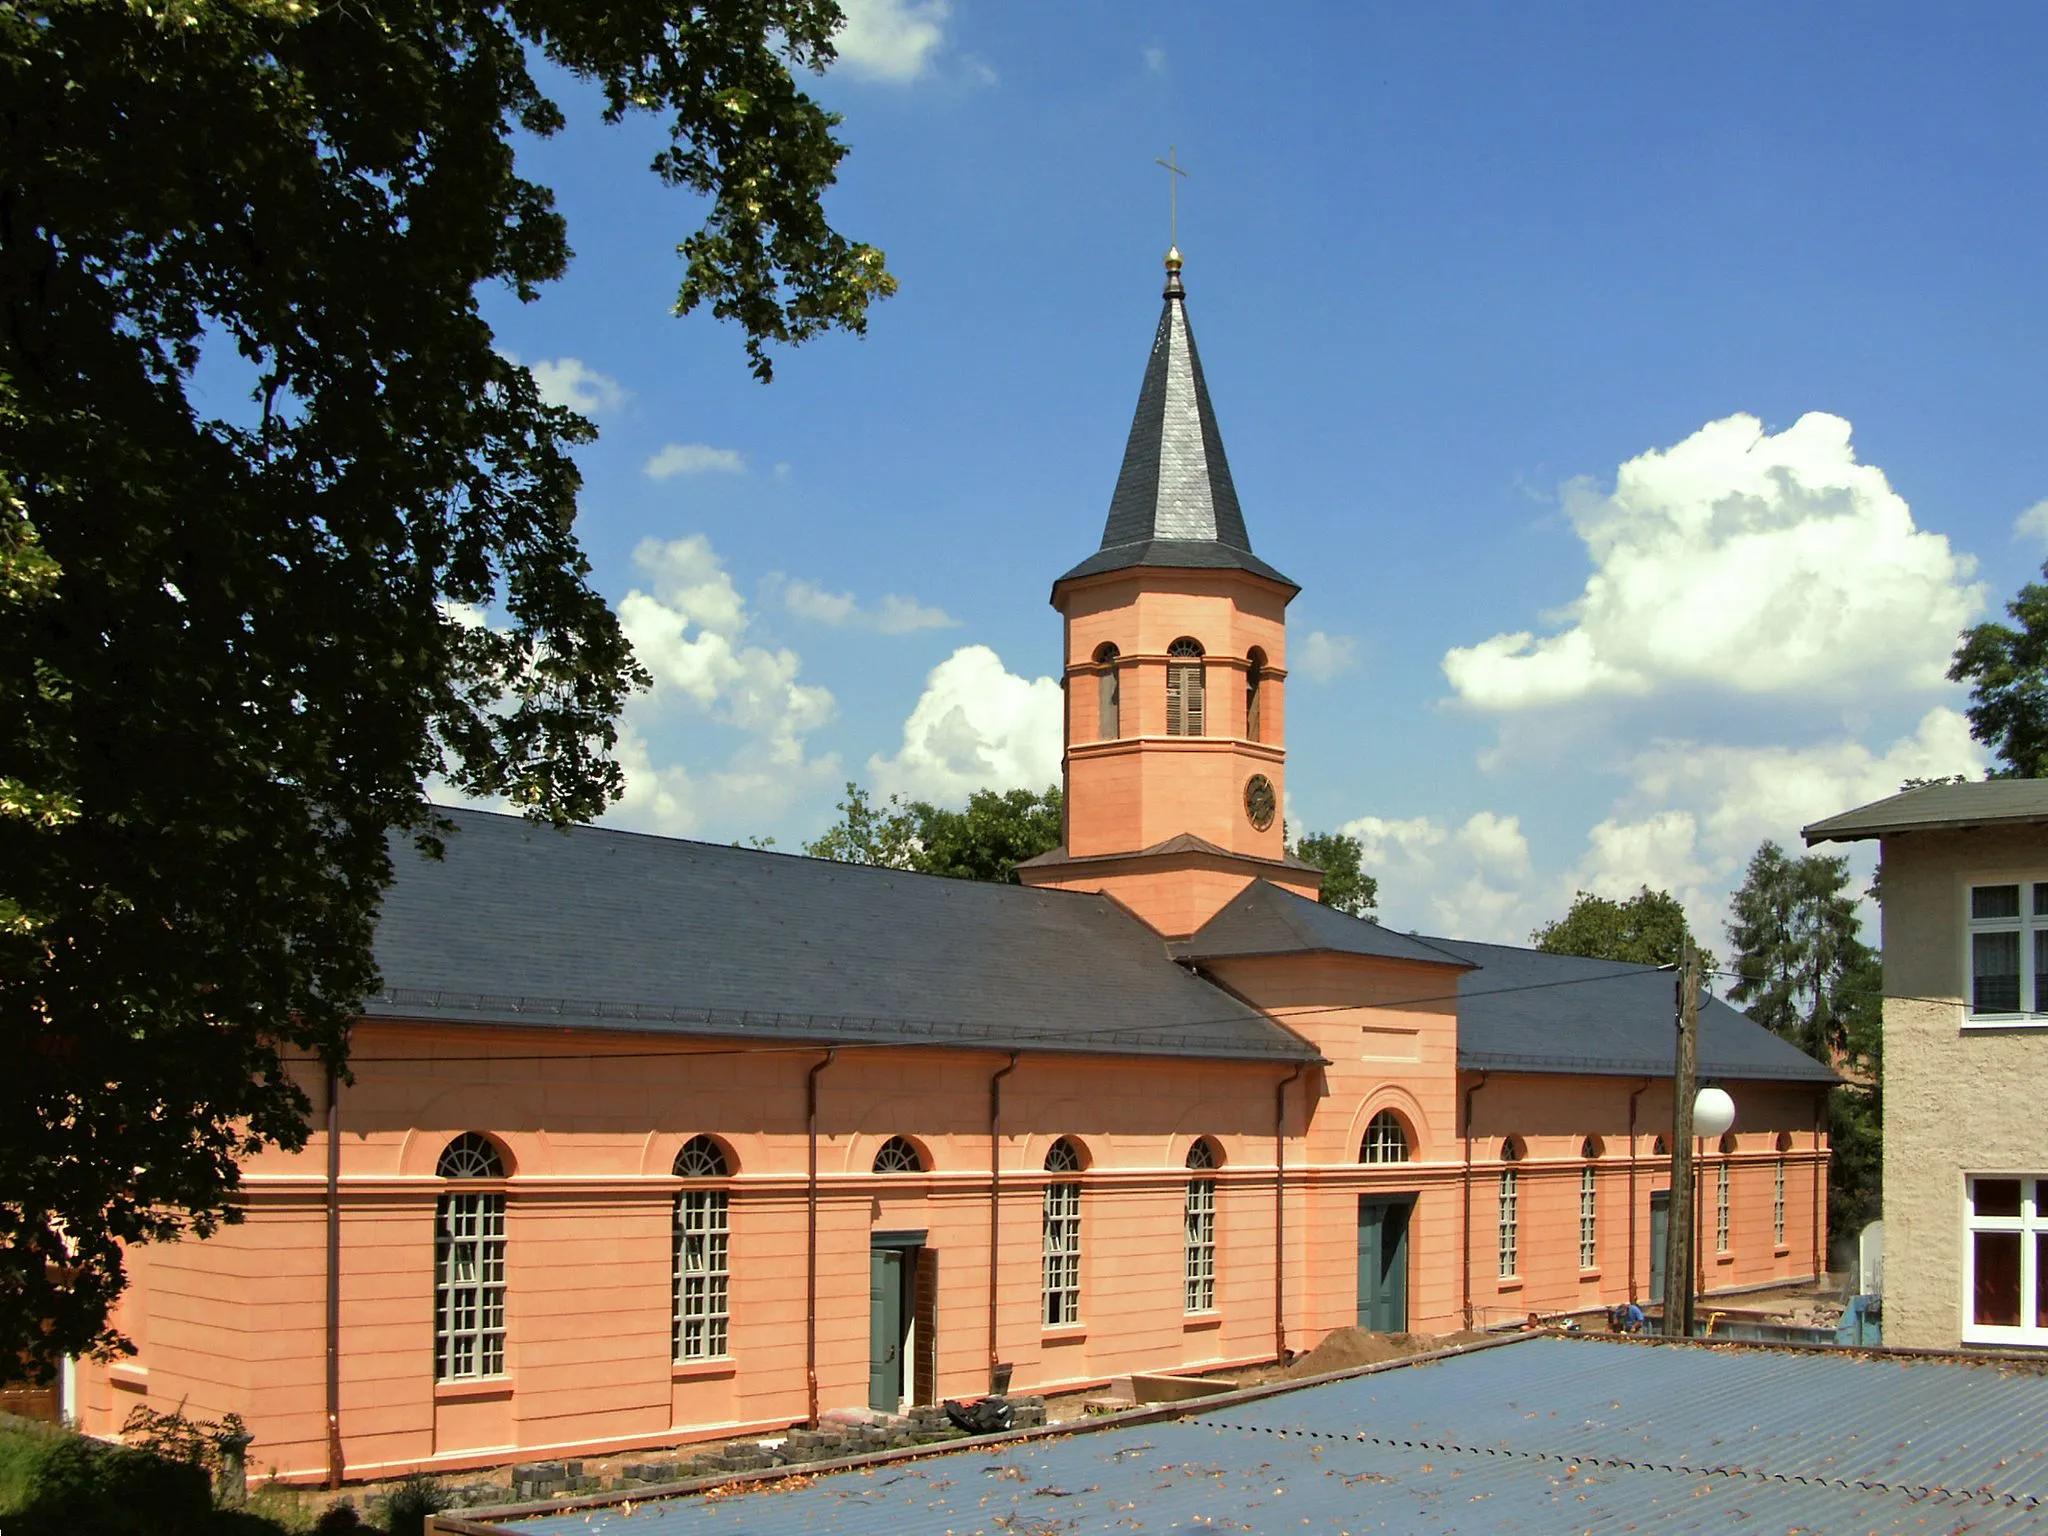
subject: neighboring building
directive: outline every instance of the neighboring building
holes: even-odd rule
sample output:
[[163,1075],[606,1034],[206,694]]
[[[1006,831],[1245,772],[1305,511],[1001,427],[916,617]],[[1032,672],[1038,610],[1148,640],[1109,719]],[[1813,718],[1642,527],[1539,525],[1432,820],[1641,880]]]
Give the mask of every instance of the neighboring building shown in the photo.
[[1884,986],[1884,1331],[1888,1346],[2048,1346],[2048,1017],[2048,781],[2001,780],[1925,786],[1833,817],[1804,829],[1807,843],[1880,841]]
[[[307,1084],[328,1122],[303,1155],[258,1155],[245,1173],[247,1221],[208,1240],[140,1250],[118,1322],[140,1346],[133,1361],[80,1368],[77,1406],[88,1428],[115,1429],[136,1402],[243,1414],[257,1438],[250,1463],[295,1479],[597,1452],[780,1429],[829,1408],[980,1394],[1003,1362],[1021,1391],[1081,1389],[1128,1371],[1259,1363],[1347,1324],[1440,1331],[1656,1294],[1673,1040],[1671,976],[1648,969],[1398,933],[1318,905],[1319,875],[1282,846],[1288,579],[1253,555],[1187,325],[1176,258],[1101,549],[1054,584],[1065,627],[1067,841],[1006,887],[459,810],[444,864],[402,855],[377,940],[385,988],[356,1030],[350,1085]],[[1735,1093],[1739,1127],[1703,1159],[1700,1282],[1709,1291],[1809,1278],[1824,1251],[1826,1069],[1718,1002],[1702,1013],[1701,1070]]]

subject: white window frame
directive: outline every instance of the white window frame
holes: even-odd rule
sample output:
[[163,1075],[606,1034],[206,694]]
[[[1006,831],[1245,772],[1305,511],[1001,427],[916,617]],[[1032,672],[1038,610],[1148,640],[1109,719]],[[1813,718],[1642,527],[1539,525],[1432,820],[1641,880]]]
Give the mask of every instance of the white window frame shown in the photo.
[[[1964,1343],[2040,1346],[2048,1345],[2048,1326],[2029,1326],[2026,1319],[2040,1317],[2041,1290],[2048,1278],[2040,1261],[2043,1238],[2048,1238],[2048,1173],[1983,1172],[1964,1176],[1963,1198],[1962,1284],[1960,1302],[1960,1337]],[[2019,1327],[1974,1322],[1976,1234],[1984,1232],[2011,1232],[2020,1234],[2020,1266]],[[2017,1180],[2021,1186],[2020,1215],[2013,1217],[1978,1216],[1975,1212],[1974,1188],[1979,1180]]]
[[1579,1268],[1583,1271],[1597,1270],[1597,1224],[1598,1176],[1596,1167],[1590,1162],[1582,1168],[1580,1194]]
[[1043,1325],[1048,1328],[1070,1327],[1079,1324],[1080,1267],[1080,1183],[1068,1181],[1049,1183],[1044,1192],[1043,1221]]
[[[2039,909],[2048,904],[2048,872],[2002,872],[1965,877],[1960,895],[1963,923],[1960,978],[1965,1028],[2010,1028],[2016,1025],[2048,1027],[2048,968],[2037,967],[2037,934],[2048,934],[2048,912]],[[1979,1011],[1976,1007],[1975,961],[1976,940],[1980,935],[2010,933],[2018,936],[2019,964],[2019,1008],[2007,1011]],[[1975,918],[1975,893],[1980,890],[2016,886],[2019,892],[2018,915],[2010,918]]]
[[1361,1146],[1361,1162],[1368,1166],[1387,1166],[1407,1163],[1412,1157],[1412,1145],[1403,1121],[1394,1111],[1384,1109],[1371,1116]]
[[505,1199],[504,1193],[454,1189],[438,1197],[436,1219],[435,1380],[463,1381],[506,1376],[506,1272]]
[[1501,1155],[1504,1165],[1498,1186],[1498,1278],[1509,1281],[1519,1274],[1519,1177],[1516,1165],[1523,1157],[1523,1149],[1510,1139],[1503,1143]]
[[1717,1256],[1731,1253],[1732,1228],[1731,1165],[1725,1154],[1717,1166],[1715,1240]]
[[1186,1266],[1185,1311],[1191,1315],[1216,1311],[1216,1182],[1213,1177],[1199,1177],[1189,1181],[1186,1193]]
[[1781,1153],[1775,1164],[1773,1214],[1774,1248],[1786,1248],[1786,1219],[1787,1215],[1786,1186],[1787,1160]]
[[730,1208],[728,1192],[720,1187],[681,1190],[676,1199],[674,1225],[672,1343],[674,1360],[680,1364],[730,1358]]

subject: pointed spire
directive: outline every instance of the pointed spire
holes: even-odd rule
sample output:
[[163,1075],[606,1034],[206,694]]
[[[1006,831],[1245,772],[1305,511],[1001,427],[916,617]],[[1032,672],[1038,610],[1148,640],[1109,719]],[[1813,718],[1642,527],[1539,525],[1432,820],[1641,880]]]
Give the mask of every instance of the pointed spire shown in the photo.
[[1293,583],[1253,554],[1184,305],[1181,253],[1174,247],[1167,252],[1164,303],[1098,553],[1061,579],[1138,566],[1158,566],[1244,569],[1294,587]]

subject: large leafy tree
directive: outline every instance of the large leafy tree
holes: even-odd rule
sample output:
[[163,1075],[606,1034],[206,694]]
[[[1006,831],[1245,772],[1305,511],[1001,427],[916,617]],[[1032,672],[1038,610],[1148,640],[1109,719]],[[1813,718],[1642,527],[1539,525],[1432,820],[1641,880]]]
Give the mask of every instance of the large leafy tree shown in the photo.
[[1042,790],[974,791],[963,810],[893,796],[878,806],[860,784],[848,782],[846,799],[839,803],[840,819],[803,849],[812,856],[967,879],[1017,884],[1016,865],[1058,846],[1063,836],[1063,800],[1057,784]]
[[1301,836],[1288,851],[1322,870],[1324,877],[1319,900],[1356,917],[1371,918],[1375,916],[1377,900],[1377,878],[1363,871],[1363,848],[1358,838],[1340,832],[1322,833],[1310,832]]
[[[1535,947],[1544,952],[1658,966],[1677,965],[1689,927],[1683,907],[1670,893],[1642,886],[1636,895],[1620,900],[1579,891],[1565,916],[1535,929],[1530,937]],[[1710,976],[1718,965],[1714,955],[1695,944],[1702,970]]]
[[1842,1069],[1852,1080],[1829,1095],[1831,1145],[1829,1204],[1831,1230],[1849,1234],[1876,1216],[1881,1208],[1882,1116],[1882,970],[1878,954],[1863,941],[1846,857],[1812,854],[1793,857],[1769,840],[1753,854],[1742,885],[1731,899],[1728,932],[1736,977],[1728,995],[1755,1019],[1819,1060]]
[[[844,149],[792,73],[826,66],[840,15],[830,0],[361,0],[0,0],[0,1030],[9,1067],[0,1094],[0,1357],[44,1372],[63,1353],[120,1347],[105,1321],[122,1282],[120,1246],[232,1220],[237,1158],[262,1144],[303,1145],[308,1105],[282,1058],[311,1051],[342,1067],[348,1021],[375,983],[371,934],[397,831],[432,846],[429,775],[561,821],[593,815],[620,789],[611,720],[642,674],[588,575],[573,529],[578,479],[570,454],[590,424],[541,400],[531,375],[496,351],[477,296],[490,283],[531,300],[570,257],[549,189],[519,174],[513,141],[563,126],[535,67],[595,86],[610,120],[651,112],[670,128],[654,174],[698,199],[675,306],[737,320],[756,375],[769,376],[771,346],[863,324],[868,303],[893,287],[878,253],[836,234],[819,205]],[[246,381],[246,405],[210,415],[192,385],[203,361],[210,379]]]
[[2012,623],[1986,622],[1963,632],[1948,674],[1950,680],[1971,685],[1968,715],[1973,736],[1995,750],[2003,763],[1996,777],[2048,777],[2048,586],[2035,581],[2024,586],[2006,608]]

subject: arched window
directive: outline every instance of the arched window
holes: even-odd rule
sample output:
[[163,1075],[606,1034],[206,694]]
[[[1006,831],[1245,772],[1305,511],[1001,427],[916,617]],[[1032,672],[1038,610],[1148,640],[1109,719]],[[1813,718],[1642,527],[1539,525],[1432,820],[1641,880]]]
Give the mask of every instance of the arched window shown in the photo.
[[[438,1198],[436,1227],[435,1368],[437,1380],[460,1380],[505,1374],[506,1229],[504,1193],[480,1191],[448,1191]],[[503,1156],[496,1144],[480,1133],[467,1131],[450,1142],[437,1162],[437,1176],[453,1181],[499,1180],[506,1176]]]
[[[1043,1267],[1044,1322],[1048,1326],[1071,1325],[1079,1321],[1080,1183],[1061,1179],[1045,1186],[1043,1217]],[[1064,1136],[1053,1144],[1044,1162],[1047,1173],[1070,1174],[1079,1172],[1083,1164],[1077,1148]]]
[[873,1172],[880,1174],[925,1172],[923,1161],[915,1145],[902,1136],[891,1136],[879,1149],[873,1163]]
[[1105,740],[1118,739],[1121,734],[1119,650],[1114,644],[1105,643],[1098,647],[1094,655],[1095,663],[1102,669],[1098,676],[1099,738]]
[[1406,1130],[1398,1117],[1391,1110],[1377,1112],[1369,1123],[1360,1148],[1360,1162],[1368,1164],[1383,1164],[1404,1163],[1410,1159],[1411,1150]]
[[1589,1136],[1583,1139],[1581,1149],[1581,1157],[1590,1160],[1599,1159],[1604,1153],[1604,1144],[1599,1137]]
[[1513,1277],[1518,1271],[1518,1171],[1513,1165],[1523,1154],[1515,1138],[1508,1138],[1501,1143],[1500,1159],[1507,1164],[1500,1177],[1498,1200],[1498,1273],[1503,1278]]
[[[674,1207],[672,1293],[672,1351],[677,1361],[724,1358],[729,1352],[730,1228],[728,1190],[714,1186],[681,1190]],[[685,1143],[675,1159],[674,1176],[691,1181],[725,1180],[731,1174],[730,1163],[722,1146],[709,1136],[697,1135]]]
[[1719,1151],[1724,1157],[1735,1154],[1738,1149],[1738,1137],[1733,1133],[1726,1133],[1719,1140]]
[[1218,1162],[1213,1146],[1206,1138],[1198,1138],[1189,1150],[1185,1166],[1198,1177],[1191,1178],[1186,1189],[1185,1222],[1186,1272],[1185,1309],[1189,1313],[1214,1311],[1216,1301],[1216,1181],[1212,1178],[1198,1176],[1216,1169]]
[[1195,639],[1183,637],[1172,642],[1168,649],[1167,686],[1167,733],[1171,736],[1201,736],[1205,734],[1204,648]]
[[1246,717],[1245,736],[1252,741],[1262,741],[1262,689],[1266,659],[1264,651],[1255,647],[1249,651],[1246,678]]
[[1652,1155],[1660,1157],[1669,1157],[1669,1145],[1666,1138],[1660,1134],[1654,1138],[1652,1146]]

